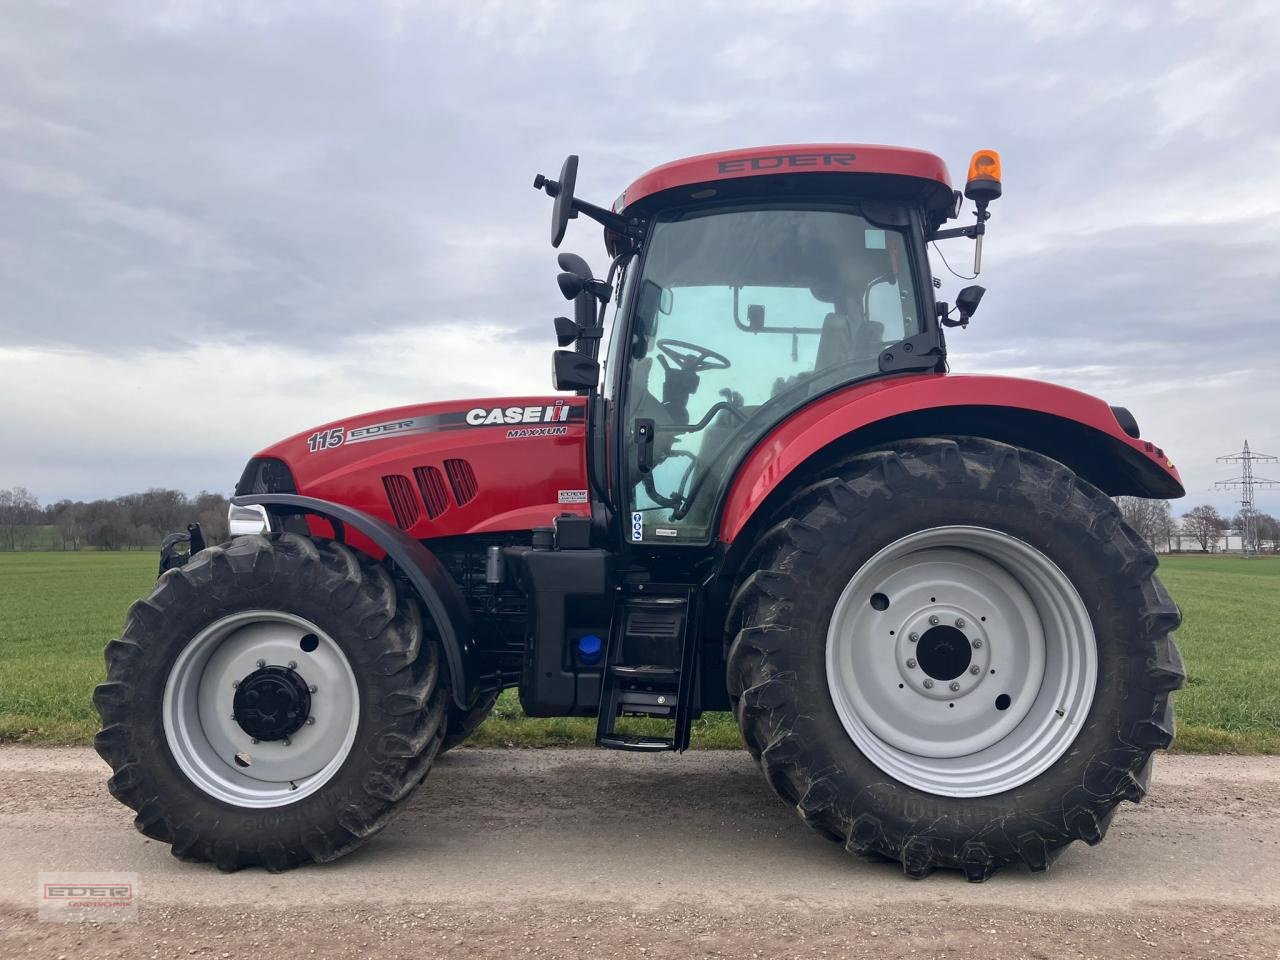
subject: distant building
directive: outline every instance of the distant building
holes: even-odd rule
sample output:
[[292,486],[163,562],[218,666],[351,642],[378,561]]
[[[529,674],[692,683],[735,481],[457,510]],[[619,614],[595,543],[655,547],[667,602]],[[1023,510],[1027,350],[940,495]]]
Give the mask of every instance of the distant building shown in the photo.
[[[1236,554],[1243,554],[1243,539],[1240,531],[1234,528],[1221,531],[1209,544],[1209,553]],[[1157,553],[1181,552],[1192,553],[1204,552],[1198,538],[1185,533],[1174,533],[1169,539],[1167,543],[1159,542],[1153,545]],[[1280,542],[1263,538],[1260,542],[1261,552],[1267,554],[1280,552]]]

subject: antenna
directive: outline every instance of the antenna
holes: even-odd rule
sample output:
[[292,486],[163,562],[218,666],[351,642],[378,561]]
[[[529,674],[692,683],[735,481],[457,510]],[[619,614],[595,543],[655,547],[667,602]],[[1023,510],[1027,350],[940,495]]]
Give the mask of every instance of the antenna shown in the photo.
[[1239,489],[1242,545],[1243,555],[1247,558],[1259,556],[1260,548],[1254,504],[1254,486],[1269,487],[1280,486],[1280,481],[1254,476],[1253,464],[1259,462],[1276,462],[1278,457],[1252,452],[1246,439],[1242,452],[1218,457],[1217,462],[1241,463],[1242,475],[1226,480],[1215,482],[1215,489]]

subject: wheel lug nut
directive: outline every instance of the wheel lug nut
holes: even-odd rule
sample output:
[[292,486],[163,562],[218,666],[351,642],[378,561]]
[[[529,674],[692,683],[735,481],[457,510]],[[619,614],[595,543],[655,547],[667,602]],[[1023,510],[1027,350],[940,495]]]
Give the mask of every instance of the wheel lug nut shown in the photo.
[[306,725],[315,725],[315,719],[313,716],[309,716],[305,721]]
[[240,681],[238,680],[233,680],[231,684],[233,688],[233,689],[237,689],[240,685]]
[[251,741],[253,744],[257,744],[260,742],[258,738],[252,738]]
[[972,665],[969,669],[970,674],[974,675],[978,675],[980,672],[980,667],[976,665]]
[[938,625],[940,621],[939,617],[936,615],[931,615],[929,618],[929,623],[932,625]]
[[313,694],[317,692],[318,689],[316,685],[313,684],[308,687],[309,692]]
[[917,664],[915,659],[911,658],[906,660],[906,666],[910,669],[916,668]]
[[957,692],[960,688],[960,684],[956,681],[952,681],[949,685],[949,689],[953,692]]
[[[296,669],[297,665],[296,661],[289,661],[287,665],[288,669]],[[962,625],[962,623],[958,622],[958,625]]]
[[955,626],[958,628],[962,628],[966,625],[966,621],[961,617],[957,617],[955,621]]
[[925,679],[923,685],[926,689],[930,689],[934,686],[934,682],[930,679]]
[[909,633],[909,641],[913,643],[919,641],[919,634],[915,632]]
[[259,669],[266,667],[266,661],[263,659],[258,659],[256,664]]
[[983,646],[983,642],[981,638],[976,638],[972,641],[972,645],[974,649],[979,649]]
[[291,746],[291,740],[289,737],[285,737],[282,742],[284,746]]

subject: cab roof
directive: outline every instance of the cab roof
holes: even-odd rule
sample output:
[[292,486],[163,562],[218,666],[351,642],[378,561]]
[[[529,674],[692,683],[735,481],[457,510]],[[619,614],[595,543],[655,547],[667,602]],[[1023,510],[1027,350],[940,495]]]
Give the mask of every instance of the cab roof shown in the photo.
[[[879,145],[842,143],[838,144],[798,144],[755,147],[701,155],[673,161],[652,169],[633,182],[613,205],[617,213],[638,212],[637,205],[650,209],[654,204],[641,202],[681,188],[706,185],[707,197],[713,196],[717,183],[763,176],[819,174],[867,174],[919,180],[920,194],[934,201],[928,205],[949,205],[953,190],[946,164],[938,156],[922,150]],[[685,194],[696,201],[703,190]]]

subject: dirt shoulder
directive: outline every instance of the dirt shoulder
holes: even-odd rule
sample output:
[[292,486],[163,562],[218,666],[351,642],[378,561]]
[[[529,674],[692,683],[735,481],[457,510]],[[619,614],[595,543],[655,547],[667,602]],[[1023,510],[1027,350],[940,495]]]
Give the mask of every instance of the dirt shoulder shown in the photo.
[[[566,957],[907,956],[958,950],[994,958],[1036,956],[1280,956],[1280,759],[1179,756],[1158,758],[1151,797],[1140,806],[1124,806],[1100,847],[1072,846],[1046,875],[1006,869],[984,885],[969,885],[951,872],[908,882],[896,865],[855,860],[807,829],[772,795],[745,754],[711,752],[662,757],[574,751],[459,751],[443,760],[405,812],[371,844],[337,863],[276,876],[256,869],[227,876],[206,865],[182,864],[132,829],[129,812],[105,794],[105,766],[88,750],[0,747],[0,956],[359,956],[562,956]],[[130,871],[139,874],[139,921],[94,927],[41,923],[34,918],[36,875],[42,870]]]

